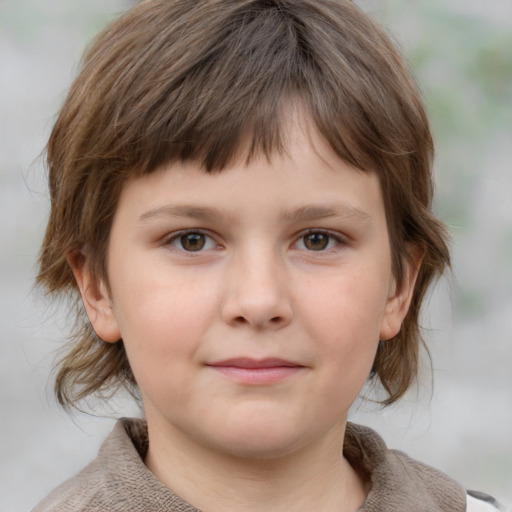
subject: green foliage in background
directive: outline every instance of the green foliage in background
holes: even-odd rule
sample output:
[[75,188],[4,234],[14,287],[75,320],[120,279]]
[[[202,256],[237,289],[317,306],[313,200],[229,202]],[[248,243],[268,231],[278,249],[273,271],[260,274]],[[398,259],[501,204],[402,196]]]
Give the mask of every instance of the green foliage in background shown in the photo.
[[429,0],[389,0],[380,3],[385,7],[375,13],[391,30],[398,33],[399,42],[412,65],[424,93],[435,135],[438,155],[438,211],[449,224],[464,229],[470,229],[472,221],[471,199],[478,190],[479,176],[485,175],[483,164],[496,141],[512,134],[512,3],[497,0],[472,2]]
[[388,28],[412,66],[425,98],[436,142],[436,212],[448,225],[453,235],[454,268],[457,281],[463,283],[454,296],[454,312],[464,318],[505,309],[510,300],[512,277],[512,141],[512,2],[504,0],[368,0],[359,4]]

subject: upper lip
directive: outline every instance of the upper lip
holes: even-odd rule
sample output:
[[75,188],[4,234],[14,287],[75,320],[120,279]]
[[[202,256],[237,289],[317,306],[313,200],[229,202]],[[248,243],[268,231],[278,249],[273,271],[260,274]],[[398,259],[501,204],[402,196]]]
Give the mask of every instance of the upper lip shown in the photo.
[[208,363],[207,366],[218,367],[231,367],[251,369],[280,367],[303,367],[304,365],[291,361],[279,358],[271,358],[257,359],[246,357],[240,357],[238,358],[234,358]]

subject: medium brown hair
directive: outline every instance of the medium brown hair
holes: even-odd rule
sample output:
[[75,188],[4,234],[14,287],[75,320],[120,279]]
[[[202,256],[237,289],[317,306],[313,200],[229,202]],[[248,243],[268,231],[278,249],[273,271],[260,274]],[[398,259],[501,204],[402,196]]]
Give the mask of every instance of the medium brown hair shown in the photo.
[[249,161],[256,154],[271,155],[286,149],[282,110],[288,102],[298,100],[309,119],[340,159],[379,177],[385,204],[395,275],[400,283],[404,259],[413,257],[407,251],[414,244],[425,252],[410,308],[397,337],[380,343],[370,377],[380,380],[388,395],[386,405],[401,397],[417,377],[419,350],[422,343],[418,322],[421,303],[429,284],[450,263],[444,227],[431,213],[433,143],[424,107],[412,77],[385,32],[348,0],[149,0],[140,3],[108,27],[93,42],[56,121],[47,148],[51,212],[40,255],[40,270],[37,281],[52,295],[69,294],[75,302],[77,319],[67,354],[59,362],[55,388],[60,404],[71,405],[93,393],[107,396],[121,386],[136,391],[136,384],[122,343],[105,343],[96,336],[81,306],[78,288],[66,257],[87,252],[87,260],[95,275],[108,281],[105,265],[110,231],[121,189],[126,180],[152,172],[163,165],[193,160],[203,165],[207,172],[219,171],[244,151]]

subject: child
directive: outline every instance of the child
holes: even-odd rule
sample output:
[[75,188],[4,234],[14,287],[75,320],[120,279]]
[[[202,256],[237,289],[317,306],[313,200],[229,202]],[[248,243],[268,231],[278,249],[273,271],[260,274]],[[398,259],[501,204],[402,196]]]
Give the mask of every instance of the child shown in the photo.
[[72,342],[56,377],[56,394],[62,406],[70,406],[92,394],[107,396],[122,385],[143,400],[145,420],[121,420],[103,445],[96,460],[44,500],[35,511],[277,511],[368,512],[498,510],[489,497],[468,493],[448,476],[389,449],[374,431],[346,422],[349,409],[368,378],[382,384],[388,405],[397,401],[416,379],[421,341],[417,318],[426,289],[450,262],[445,229],[429,210],[432,198],[431,168],[433,149],[427,118],[414,82],[387,36],[348,0],[146,0],[108,27],[91,46],[52,132],[47,149],[52,210],[41,252],[38,282],[52,294],[69,294],[80,307]]

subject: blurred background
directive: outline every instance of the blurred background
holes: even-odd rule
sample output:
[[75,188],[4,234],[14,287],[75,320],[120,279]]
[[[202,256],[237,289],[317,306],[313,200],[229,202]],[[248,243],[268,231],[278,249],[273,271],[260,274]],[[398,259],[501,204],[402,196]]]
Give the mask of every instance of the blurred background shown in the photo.
[[[453,274],[441,280],[429,299],[422,318],[433,361],[433,380],[427,363],[421,385],[399,404],[384,411],[363,400],[354,407],[352,419],[376,428],[390,445],[449,473],[467,487],[491,493],[506,503],[512,503],[512,2],[508,0],[369,0],[357,2],[389,30],[414,70],[428,106],[437,145],[436,170],[437,193],[436,212],[448,224],[453,236]],[[0,0],[0,499],[0,512],[28,511],[53,488],[91,460],[117,416],[139,414],[135,406],[122,396],[95,414],[68,415],[60,410],[52,395],[51,367],[56,352],[65,336],[65,318],[54,313],[39,292],[33,290],[37,254],[49,209],[41,155],[56,113],[77,70],[82,51],[94,33],[133,3],[127,0]]]

